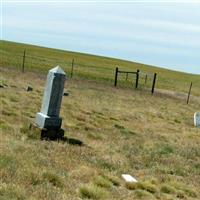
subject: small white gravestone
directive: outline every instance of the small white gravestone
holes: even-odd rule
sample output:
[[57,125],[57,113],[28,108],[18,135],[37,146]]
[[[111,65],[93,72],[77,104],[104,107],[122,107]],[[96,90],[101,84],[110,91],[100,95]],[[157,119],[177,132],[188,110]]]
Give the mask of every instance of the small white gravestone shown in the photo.
[[122,178],[126,181],[124,182],[131,183],[137,183],[138,182],[135,178],[128,174],[122,174]]
[[194,115],[194,124],[196,127],[200,127],[200,112],[195,112]]

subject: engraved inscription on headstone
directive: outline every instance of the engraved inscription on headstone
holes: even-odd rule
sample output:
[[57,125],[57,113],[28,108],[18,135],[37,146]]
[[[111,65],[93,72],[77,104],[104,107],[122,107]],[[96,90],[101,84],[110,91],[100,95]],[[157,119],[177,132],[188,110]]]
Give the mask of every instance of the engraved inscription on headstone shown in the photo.
[[196,127],[200,127],[200,112],[195,112],[194,117],[194,124]]
[[66,76],[64,71],[58,66],[48,71],[45,89],[42,103],[41,112],[37,113],[36,118],[36,123],[39,128],[45,128],[49,130],[57,130],[61,128],[62,119],[59,116],[61,104],[61,102],[63,94],[64,85]]

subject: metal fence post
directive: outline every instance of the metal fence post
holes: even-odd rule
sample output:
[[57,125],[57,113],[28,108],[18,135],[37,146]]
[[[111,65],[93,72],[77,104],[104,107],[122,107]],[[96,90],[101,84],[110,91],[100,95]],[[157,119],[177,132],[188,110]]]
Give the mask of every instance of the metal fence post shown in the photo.
[[153,96],[156,80],[157,74],[157,73],[155,73],[154,76],[152,87],[152,91],[151,92]]
[[22,71],[24,74],[25,61],[26,49],[24,51],[22,65]]
[[115,80],[114,85],[116,88],[117,84],[118,72],[118,67],[116,67],[115,76]]
[[136,77],[136,82],[135,86],[136,90],[138,88],[139,76],[139,72],[141,71],[137,70]]
[[190,87],[188,92],[187,103],[188,105],[189,102],[191,90],[192,86],[192,82],[191,81]]

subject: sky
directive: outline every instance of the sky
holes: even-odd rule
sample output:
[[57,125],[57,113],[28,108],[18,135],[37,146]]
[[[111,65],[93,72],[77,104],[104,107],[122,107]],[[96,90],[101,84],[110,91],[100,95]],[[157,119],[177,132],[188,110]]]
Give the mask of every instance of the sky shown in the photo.
[[124,59],[190,73],[200,74],[200,1],[193,1],[193,3],[189,3],[181,1],[138,1],[103,1],[97,0],[92,2],[83,0],[75,1],[58,0],[40,1],[33,0],[21,1],[1,0],[1,39],[6,40],[62,49]]

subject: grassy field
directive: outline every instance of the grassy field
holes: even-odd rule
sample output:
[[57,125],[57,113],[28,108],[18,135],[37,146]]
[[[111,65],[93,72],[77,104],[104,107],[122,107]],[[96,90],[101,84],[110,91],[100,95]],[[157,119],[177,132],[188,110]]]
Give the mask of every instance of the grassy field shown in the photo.
[[[56,200],[65,199],[74,200],[83,199],[130,200],[134,199],[157,200],[175,200],[182,199],[191,200],[200,199],[200,129],[193,127],[193,115],[200,107],[199,98],[193,99],[188,106],[183,100],[167,93],[156,93],[152,96],[144,89],[137,90],[127,87],[114,88],[110,81],[101,76],[101,69],[88,75],[82,69],[74,78],[66,81],[65,90],[69,92],[69,96],[63,96],[61,115],[63,119],[62,127],[68,140],[64,141],[40,141],[35,131],[29,129],[30,122],[34,122],[36,113],[40,110],[47,69],[53,66],[45,66],[43,73],[37,73],[41,66],[33,70],[31,66],[26,73],[20,73],[11,58],[3,59],[0,66],[1,79],[0,98],[1,102],[0,123],[1,150],[0,167],[1,172],[0,199],[41,199]],[[15,43],[1,42],[1,54],[21,52],[24,47],[32,49],[32,54],[60,57],[61,54],[68,55],[69,62],[73,56],[82,63],[89,63],[97,68],[101,66],[100,61],[111,69],[117,64],[125,68],[135,70],[138,66],[145,71],[158,73],[163,85],[162,89],[169,89],[161,77],[167,77],[175,80],[174,91],[185,91],[181,84],[187,79],[199,84],[199,76],[172,72],[162,69],[145,66],[123,61],[81,54],[77,54],[56,50],[30,46],[23,46]],[[121,173],[128,173],[134,176],[139,182],[134,185],[126,185],[121,178]],[[33,91],[27,93],[26,89],[29,84],[33,87]],[[72,141],[78,141],[83,145],[77,145]],[[194,90],[197,97],[200,90]],[[63,67],[67,71],[67,65]]]
[[[24,49],[26,49],[25,70],[28,71],[33,71],[43,73],[47,73],[48,69],[53,68],[51,67],[59,65],[70,75],[72,59],[74,58],[74,78],[80,79],[95,80],[103,82],[112,85],[114,81],[114,75],[116,66],[119,66],[120,70],[136,71],[138,69],[143,73],[148,73],[148,78],[147,85],[144,85],[144,77],[142,75],[139,83],[139,87],[142,88],[146,87],[151,88],[152,84],[153,74],[156,73],[158,74],[156,88],[181,92],[187,93],[188,92],[191,81],[193,81],[192,94],[196,96],[200,96],[200,92],[199,88],[200,82],[200,75],[195,75],[173,71],[156,67],[133,62],[126,61],[117,59],[96,56],[80,53],[65,51],[56,49],[52,49],[30,45],[24,44],[15,43],[6,41],[0,41],[0,54],[2,59],[0,61],[0,66],[13,68],[17,69],[21,71],[22,65],[23,55]],[[133,75],[129,77],[129,81],[125,83],[125,75],[120,75],[119,78],[120,84],[132,87],[133,81],[135,84],[135,76]]]

